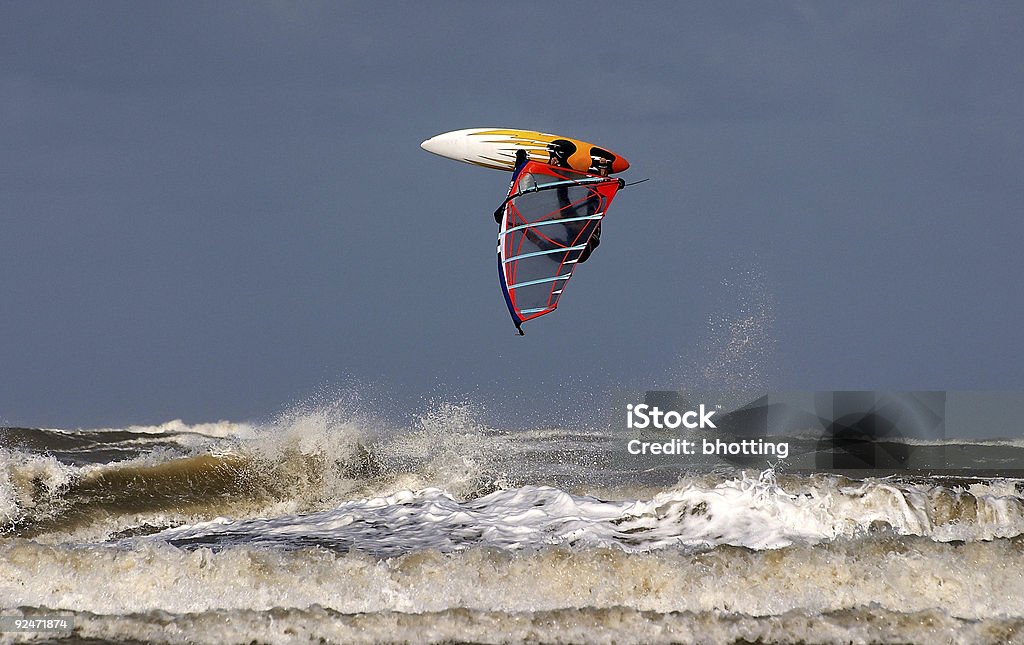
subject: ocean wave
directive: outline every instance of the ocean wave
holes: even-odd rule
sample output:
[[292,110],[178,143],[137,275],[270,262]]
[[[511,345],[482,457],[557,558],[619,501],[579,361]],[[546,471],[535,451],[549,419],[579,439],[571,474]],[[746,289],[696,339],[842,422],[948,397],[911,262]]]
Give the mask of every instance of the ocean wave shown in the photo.
[[122,428],[105,428],[89,429],[90,432],[126,432],[140,434],[162,435],[185,434],[195,434],[213,438],[249,437],[254,433],[256,426],[250,423],[222,420],[215,422],[210,422],[189,424],[180,419],[176,419],[154,425],[132,425]]
[[723,612],[753,616],[778,616],[794,610],[820,614],[874,606],[890,612],[911,613],[940,609],[962,620],[986,620],[1024,616],[1024,548],[1019,540],[943,544],[921,537],[884,535],[762,551],[726,546],[694,553],[673,549],[631,554],[619,549],[557,546],[516,551],[481,547],[453,553],[424,550],[389,559],[311,548],[289,551],[243,546],[214,551],[207,548],[184,550],[160,542],[142,542],[127,550],[123,545],[49,545],[13,538],[0,543],[0,607],[29,606],[107,614],[164,611],[175,614],[225,610],[254,610],[321,607],[345,614],[385,612],[422,613],[459,609],[489,612],[527,612],[620,607],[663,614],[675,612]]
[[623,462],[622,438],[612,431],[550,428],[517,431],[489,426],[474,405],[438,403],[405,425],[386,422],[344,399],[297,406],[269,422],[207,429],[176,422],[133,430],[7,432],[0,454],[0,606],[6,615],[64,613],[75,618],[74,639],[155,642],[534,642],[659,643],[810,642],[1007,643],[1024,638],[1024,488],[1024,480],[930,475],[857,479],[831,474],[729,469],[684,471],[685,465]]
[[[8,445],[21,446],[0,451],[0,523],[5,533],[48,540],[102,541],[109,536],[138,527],[163,527],[196,522],[222,515],[250,517],[321,510],[356,497],[387,494],[412,488],[441,487],[459,496],[472,496],[487,493],[509,483],[505,466],[515,469],[514,439],[491,432],[477,422],[469,406],[442,405],[417,419],[411,427],[400,428],[384,424],[341,403],[293,409],[272,422],[226,437],[183,435],[189,441],[161,442],[128,453],[126,446],[136,446],[137,435],[115,436],[105,443],[77,432],[70,435],[87,445],[75,447],[105,456],[125,456],[112,462],[76,464],[61,458],[53,443],[64,438],[50,435],[8,438]],[[14,441],[50,442],[50,450]]]
[[[8,448],[0,451],[0,526],[5,534],[52,542],[96,542],[175,529],[183,538],[212,544],[233,543],[220,534],[231,532],[234,540],[275,541],[274,531],[304,527],[335,548],[361,548],[373,553],[398,554],[409,548],[357,532],[358,525],[321,537],[316,524],[335,525],[345,514],[378,522],[391,521],[390,515],[422,510],[419,519],[436,516],[438,522],[406,522],[407,534],[431,548],[450,549],[476,545],[547,544],[553,539],[571,541],[578,532],[586,543],[632,549],[728,544],[764,549],[885,530],[943,541],[1011,537],[1024,532],[1024,502],[1018,480],[959,481],[918,476],[912,481],[873,478],[857,481],[832,475],[754,474],[733,471],[681,474],[678,468],[647,472],[623,472],[604,432],[579,433],[549,428],[520,434],[487,426],[472,405],[438,404],[404,427],[384,423],[346,400],[295,407],[271,422],[224,437],[184,433],[192,442],[152,444],[127,459],[77,465],[33,449]],[[461,539],[450,543],[436,534],[466,516],[470,534],[527,511],[544,513],[529,539]],[[69,433],[37,441],[86,441],[85,449],[106,455],[141,438],[169,434],[117,433],[108,441]],[[230,518],[230,529],[211,525],[205,537],[202,524],[220,517]]]
[[1024,533],[1024,505],[1014,484],[974,485],[971,491],[874,480],[856,483],[834,479],[790,478],[791,491],[780,486],[771,470],[760,474],[709,482],[707,477],[687,481],[648,500],[604,501],[593,497],[576,496],[554,488],[530,486],[497,491],[482,497],[461,501],[441,489],[410,490],[383,497],[346,502],[331,510],[309,514],[233,520],[225,518],[166,530],[147,538],[189,547],[210,546],[217,548],[243,544],[290,548],[314,545],[344,552],[354,549],[385,558],[425,548],[448,552],[481,546],[508,549],[538,548],[550,545],[582,546],[640,552],[669,548],[700,548],[727,545],[763,550],[885,532],[926,537],[938,541],[972,541],[1011,537]]

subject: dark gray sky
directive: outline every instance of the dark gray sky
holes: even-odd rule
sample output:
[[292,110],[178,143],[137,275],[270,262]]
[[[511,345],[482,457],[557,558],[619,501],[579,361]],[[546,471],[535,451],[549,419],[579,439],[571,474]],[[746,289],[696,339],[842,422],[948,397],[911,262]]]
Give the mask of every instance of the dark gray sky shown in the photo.
[[[599,388],[703,387],[746,383],[782,388],[1018,389],[1024,387],[1020,242],[1024,235],[1024,8],[1018,3],[673,3],[103,3],[3,2],[0,18],[0,424],[87,426],[258,418],[328,386],[352,385],[395,395],[395,408],[412,409],[418,397],[480,400],[491,408],[547,406]],[[570,283],[557,313],[529,323],[525,339],[515,336],[496,280],[492,210],[503,199],[508,177],[428,155],[417,144],[438,132],[483,125],[539,129],[599,142],[631,159],[628,178],[653,180],[620,194],[605,223],[602,247]]]

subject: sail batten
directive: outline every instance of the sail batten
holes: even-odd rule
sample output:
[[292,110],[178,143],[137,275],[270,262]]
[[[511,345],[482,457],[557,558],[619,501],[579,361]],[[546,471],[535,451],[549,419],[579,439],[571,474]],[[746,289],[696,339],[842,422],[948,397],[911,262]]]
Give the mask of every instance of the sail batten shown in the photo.
[[586,245],[579,245],[563,249],[552,249],[532,252],[511,257],[504,260],[503,262],[506,263],[526,258],[563,252],[568,251],[582,250],[586,248]]

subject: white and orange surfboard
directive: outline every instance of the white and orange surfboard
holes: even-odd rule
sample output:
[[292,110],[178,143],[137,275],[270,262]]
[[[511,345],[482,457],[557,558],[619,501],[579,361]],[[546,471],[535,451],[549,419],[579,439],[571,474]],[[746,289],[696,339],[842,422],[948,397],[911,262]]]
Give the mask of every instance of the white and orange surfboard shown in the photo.
[[525,149],[532,160],[546,163],[549,159],[548,144],[560,140],[570,143],[574,150],[567,160],[571,168],[583,172],[589,171],[595,157],[611,160],[611,173],[622,172],[630,166],[625,158],[604,148],[578,139],[534,131],[503,128],[471,128],[439,134],[423,142],[421,147],[431,153],[465,163],[500,170],[511,171],[515,165],[515,154],[518,149]]

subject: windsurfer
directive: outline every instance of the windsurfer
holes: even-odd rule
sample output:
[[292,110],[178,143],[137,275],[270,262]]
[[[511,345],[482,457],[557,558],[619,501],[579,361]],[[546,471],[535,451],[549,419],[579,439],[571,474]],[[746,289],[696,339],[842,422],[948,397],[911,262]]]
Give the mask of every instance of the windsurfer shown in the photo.
[[[576,218],[581,211],[588,218],[596,213],[600,205],[600,198],[596,195],[577,207],[573,207],[568,191],[569,186],[561,186],[556,189],[562,218]],[[576,152],[576,146],[568,140],[557,139],[548,144],[549,159],[547,164],[553,167],[571,169],[568,158]],[[600,220],[589,238],[585,248],[577,259],[577,263],[585,262],[600,243],[601,231]],[[591,170],[603,177],[608,176],[611,168],[611,161],[605,157],[593,157]],[[516,152],[516,162],[512,175],[512,186],[516,182],[522,169],[529,160],[527,150],[519,148]],[[569,237],[562,243],[570,247],[586,225],[586,221],[567,223],[566,227]],[[528,229],[525,234],[542,248],[549,246],[550,242],[547,242]],[[500,226],[505,208],[504,203],[494,211],[494,219]],[[550,260],[561,263],[562,258],[552,255]]]

